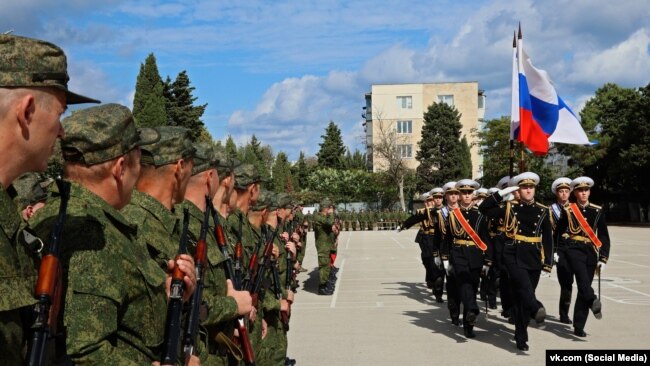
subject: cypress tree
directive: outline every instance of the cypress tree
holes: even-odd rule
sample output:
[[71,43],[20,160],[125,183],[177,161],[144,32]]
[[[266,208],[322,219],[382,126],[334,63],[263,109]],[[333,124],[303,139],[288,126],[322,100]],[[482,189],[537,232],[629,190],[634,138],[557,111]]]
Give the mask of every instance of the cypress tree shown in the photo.
[[285,192],[287,188],[287,183],[291,176],[290,165],[288,161],[287,155],[283,152],[279,152],[275,158],[275,162],[272,168],[272,189],[277,192]]
[[168,99],[167,108],[170,124],[184,127],[189,129],[193,141],[196,141],[205,129],[205,126],[201,118],[208,103],[195,106],[194,102],[198,99],[192,94],[195,89],[192,85],[185,69],[177,75],[173,83],[169,84],[170,79],[168,78],[165,84],[168,85],[166,96]]
[[133,113],[136,124],[140,127],[154,127],[167,124],[168,119],[165,107],[165,98],[163,94],[163,83],[158,71],[154,54],[149,54],[144,63],[140,65],[140,70],[137,78],[133,106]]
[[319,143],[320,149],[317,154],[319,168],[329,168],[340,169],[342,168],[344,155],[346,151],[341,135],[341,131],[337,125],[331,120],[325,130],[325,135],[321,135],[323,141],[320,145]]

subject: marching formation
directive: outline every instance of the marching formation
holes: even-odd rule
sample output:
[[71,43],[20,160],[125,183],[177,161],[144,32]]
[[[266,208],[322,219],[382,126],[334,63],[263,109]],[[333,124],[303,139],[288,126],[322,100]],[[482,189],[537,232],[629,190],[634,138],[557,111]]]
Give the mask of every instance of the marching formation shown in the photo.
[[[0,353],[4,365],[132,364],[145,365],[293,365],[296,361],[287,357],[287,335],[297,283],[296,273],[302,270],[308,224],[304,219],[301,204],[286,193],[277,194],[262,189],[264,183],[254,166],[228,158],[208,143],[192,143],[188,129],[178,127],[136,128],[131,110],[118,104],[105,104],[76,111],[60,122],[68,104],[100,102],[68,91],[67,57],[59,47],[47,42],[11,35],[0,35],[0,124],[0,146],[9,157],[0,170],[1,242]],[[44,171],[58,138],[60,142],[64,177],[53,182],[40,182],[31,172]]]
[[[599,276],[606,265],[610,249],[609,235],[602,208],[589,201],[590,190],[594,183],[590,177],[559,178],[553,182],[551,189],[558,199],[548,207],[534,200],[540,179],[534,172],[526,172],[513,177],[506,176],[499,181],[496,187],[486,190],[473,180],[465,179],[433,189],[422,196],[425,206],[398,226],[398,231],[421,224],[415,240],[420,246],[422,262],[426,273],[425,281],[439,303],[443,302],[443,290],[446,281],[447,303],[452,324],[462,324],[466,338],[475,338],[473,327],[480,311],[476,300],[479,293],[490,308],[497,309],[497,293],[501,299],[502,315],[515,325],[514,337],[518,350],[529,350],[527,327],[532,318],[543,329],[547,312],[545,306],[536,298],[535,290],[542,275],[548,276],[555,265],[560,285],[559,310],[561,323],[573,324],[575,336],[586,337],[585,327],[590,309],[598,320],[602,317],[602,305],[591,286],[595,275]],[[578,292],[572,321],[569,314],[574,278],[577,285]]]

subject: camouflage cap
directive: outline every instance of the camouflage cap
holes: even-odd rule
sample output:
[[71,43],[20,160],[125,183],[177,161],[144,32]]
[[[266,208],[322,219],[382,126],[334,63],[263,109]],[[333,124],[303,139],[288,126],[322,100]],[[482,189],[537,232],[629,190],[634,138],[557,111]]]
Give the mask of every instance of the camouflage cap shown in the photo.
[[237,167],[241,165],[240,161],[236,159],[228,157],[226,153],[221,149],[215,149],[215,154],[219,162],[218,163],[217,168],[222,172],[227,172],[229,173],[234,171]]
[[293,207],[293,201],[290,195],[286,193],[278,193],[277,196],[277,200],[278,206],[279,208],[290,209]]
[[195,144],[195,152],[193,156],[193,164],[192,175],[195,175],[210,169],[217,168],[219,163],[219,159],[217,157],[211,144],[207,142],[202,142]]
[[62,49],[51,43],[40,40],[8,34],[0,34],[0,87],[52,87],[64,91],[66,95],[67,104],[92,103],[100,103],[100,101],[74,93],[68,90],[69,77],[67,71],[67,59]]
[[234,169],[235,177],[235,188],[240,189],[246,189],[250,185],[256,183],[262,183],[263,180],[257,168],[252,164],[243,164],[238,166]]
[[269,207],[272,202],[274,193],[264,189],[261,189],[260,192],[258,199],[255,204],[251,206],[251,210],[254,211],[261,211],[264,209]]
[[153,165],[157,167],[177,162],[178,160],[192,157],[195,153],[195,149],[191,140],[189,129],[177,126],[159,126],[154,129],[160,134],[160,139],[156,142],[144,148],[141,160],[141,164]]
[[333,201],[330,198],[326,197],[322,199],[319,204],[321,210],[322,209],[328,207],[334,207],[335,205]]
[[48,195],[47,186],[54,181],[51,179],[44,179],[37,173],[25,173],[15,180],[12,184],[17,193],[15,200],[16,204],[22,209],[28,206],[47,199]]
[[125,154],[137,146],[147,145],[158,141],[160,135],[153,129],[145,128],[137,129],[131,112],[127,107],[117,104],[105,104],[76,111],[62,121],[65,133],[61,143],[64,160],[71,162],[80,162],[90,165],[101,163],[115,158]]

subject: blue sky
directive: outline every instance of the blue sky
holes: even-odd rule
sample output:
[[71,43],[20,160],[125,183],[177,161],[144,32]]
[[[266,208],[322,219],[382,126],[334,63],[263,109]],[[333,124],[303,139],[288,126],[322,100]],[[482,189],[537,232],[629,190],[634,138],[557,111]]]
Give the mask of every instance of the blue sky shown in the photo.
[[231,134],[238,143],[245,143],[253,133],[265,144],[270,144],[275,152],[284,151],[294,160],[302,150],[308,155],[315,155],[326,124],[332,119],[342,128],[345,143],[352,148],[360,148],[363,131],[361,115],[365,94],[373,83],[476,81],[487,92],[486,118],[495,118],[509,113],[512,31],[522,22],[526,49],[535,65],[549,72],[564,100],[579,111],[597,88],[610,81],[628,87],[646,86],[650,81],[650,6],[646,0],[605,1],[601,0],[494,1],[226,1],[214,0],[172,1],[0,0],[0,31],[13,29],[14,33],[49,40],[63,47],[68,56],[71,88],[106,102],[117,102],[131,107],[136,77],[140,64],[150,52],[155,52],[162,78],[186,69],[194,86],[197,103],[209,103],[203,120],[216,140]]

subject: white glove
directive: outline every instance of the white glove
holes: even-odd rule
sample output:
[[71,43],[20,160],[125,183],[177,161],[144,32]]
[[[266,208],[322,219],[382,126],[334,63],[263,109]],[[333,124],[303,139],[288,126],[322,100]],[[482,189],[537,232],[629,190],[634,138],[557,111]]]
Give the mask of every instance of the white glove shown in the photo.
[[490,269],[490,266],[486,265],[483,265],[481,272],[484,277],[487,277],[488,273]]
[[520,189],[517,185],[516,187],[508,187],[498,191],[499,195],[503,198],[503,201],[510,201],[514,199],[514,195],[511,193]]
[[540,277],[543,278],[549,278],[551,277],[551,273],[550,272],[542,271]]
[[450,275],[452,268],[452,266],[450,265],[448,260],[443,260],[443,267],[447,274],[448,275]]
[[402,231],[402,228],[399,224],[396,229],[396,232],[399,233]]
[[560,258],[558,253],[556,251],[553,255],[553,256],[555,263],[558,263]]
[[606,265],[604,262],[600,261],[597,264],[597,268],[600,273],[605,269]]
[[434,259],[434,263],[438,268],[442,268],[442,262],[440,256],[435,256]]

